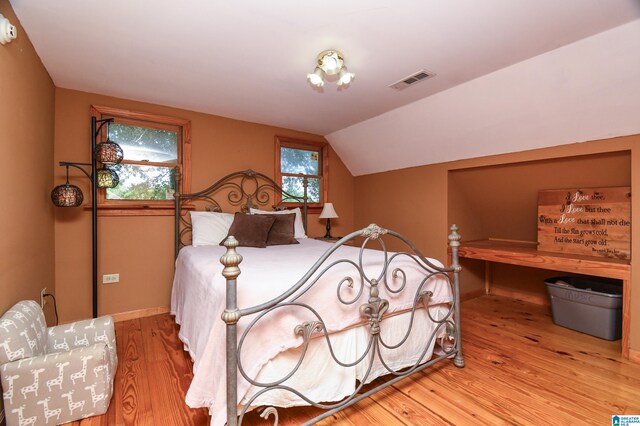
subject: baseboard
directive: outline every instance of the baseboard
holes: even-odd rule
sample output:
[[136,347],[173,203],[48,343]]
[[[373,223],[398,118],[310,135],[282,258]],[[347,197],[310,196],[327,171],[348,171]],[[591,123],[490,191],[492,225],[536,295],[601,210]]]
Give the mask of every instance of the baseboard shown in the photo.
[[629,348],[629,360],[635,363],[636,363],[640,364],[640,351]]
[[480,289],[475,291],[467,292],[465,293],[460,295],[460,298],[461,302],[462,302],[480,297],[485,295],[485,293],[484,289]]
[[156,315],[169,313],[171,309],[167,306],[159,307],[149,308],[131,311],[121,313],[111,314],[109,315],[113,318],[114,322],[120,322],[140,318]]
[[490,292],[491,295],[506,297],[535,304],[540,305],[546,306],[550,305],[549,298],[545,295],[540,295],[528,293],[521,292],[517,290],[513,290],[499,287],[492,286]]

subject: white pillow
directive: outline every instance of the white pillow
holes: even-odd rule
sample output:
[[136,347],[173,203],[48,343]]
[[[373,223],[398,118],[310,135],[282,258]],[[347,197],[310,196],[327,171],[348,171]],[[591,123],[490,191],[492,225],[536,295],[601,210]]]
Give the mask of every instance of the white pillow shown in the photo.
[[299,207],[294,209],[289,210],[273,211],[268,211],[250,208],[250,214],[288,214],[295,213],[294,232],[294,237],[297,239],[302,239],[307,238],[305,231],[303,222],[302,217],[301,209]]
[[190,211],[192,227],[192,245],[195,247],[209,245],[219,245],[222,240],[226,238],[234,218],[234,215],[230,213],[206,212],[202,212]]

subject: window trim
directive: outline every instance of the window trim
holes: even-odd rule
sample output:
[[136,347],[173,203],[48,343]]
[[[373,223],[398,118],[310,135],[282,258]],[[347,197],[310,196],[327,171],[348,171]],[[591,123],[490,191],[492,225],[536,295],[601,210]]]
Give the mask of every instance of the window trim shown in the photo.
[[[148,123],[148,128],[164,129],[168,126],[180,127],[180,140],[178,148],[178,159],[177,163],[181,170],[180,193],[191,193],[191,120],[185,119],[112,107],[92,105],[90,109],[91,115],[97,119],[110,118],[122,119],[125,124],[143,124]],[[175,207],[174,200],[106,200],[106,189],[98,188],[97,200],[99,216],[128,216],[151,215],[173,215]],[[98,142],[106,140],[106,125],[100,132]],[[148,162],[144,165],[155,165]],[[132,164],[138,163],[132,160]]]
[[[281,147],[287,147],[291,148],[318,151],[321,157],[321,173],[320,177],[321,181],[320,199],[319,203],[308,203],[307,205],[309,212],[320,212],[324,204],[328,201],[329,179],[329,153],[328,142],[304,140],[275,135],[275,180],[278,185],[282,186],[281,158]],[[276,203],[280,203],[284,206],[289,207],[299,207],[303,203],[290,202],[282,203],[282,198],[281,194],[276,194]]]

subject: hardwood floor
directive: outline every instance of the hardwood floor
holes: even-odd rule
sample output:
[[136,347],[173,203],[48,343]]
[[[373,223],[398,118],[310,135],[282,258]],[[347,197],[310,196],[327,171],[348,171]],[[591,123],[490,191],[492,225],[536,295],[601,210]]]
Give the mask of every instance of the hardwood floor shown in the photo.
[[[414,376],[325,420],[320,424],[359,425],[540,425],[559,424],[602,425],[611,424],[611,416],[615,414],[640,414],[640,365],[621,359],[619,342],[609,342],[556,326],[552,323],[548,308],[500,297],[485,296],[462,303],[463,351],[466,363],[465,369],[458,369],[448,362]],[[190,409],[184,403],[184,396],[191,380],[191,363],[177,337],[178,328],[171,317],[167,314],[117,323],[116,328],[119,362],[114,395],[106,415],[71,423],[77,425],[207,425],[210,418],[205,409]],[[298,424],[318,414],[314,408],[279,409],[280,424],[289,425]],[[251,412],[244,424],[270,424]]]
[[185,405],[184,399],[192,377],[192,363],[177,336],[178,328],[170,314],[163,314],[116,323],[116,342],[119,362],[115,380],[114,394],[106,414],[68,424],[76,426],[105,425],[168,425],[209,425],[208,409],[191,409]]

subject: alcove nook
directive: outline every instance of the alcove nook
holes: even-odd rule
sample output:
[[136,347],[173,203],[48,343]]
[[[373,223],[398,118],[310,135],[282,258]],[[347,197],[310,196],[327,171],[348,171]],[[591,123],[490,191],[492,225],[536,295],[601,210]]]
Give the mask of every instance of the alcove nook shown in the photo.
[[[458,169],[448,171],[448,223],[456,223],[463,231],[463,243],[479,240],[495,240],[510,243],[529,242],[534,249],[537,238],[537,213],[538,191],[548,189],[585,188],[631,186],[631,151],[612,152]],[[464,293],[475,295],[485,294],[489,281],[491,294],[501,295],[539,304],[550,304],[544,283],[547,278],[562,275],[571,275],[564,271],[509,264],[498,261],[486,262],[483,256],[470,255],[475,258],[462,258],[463,273],[461,279],[467,287]],[[607,259],[593,258],[598,261]]]

